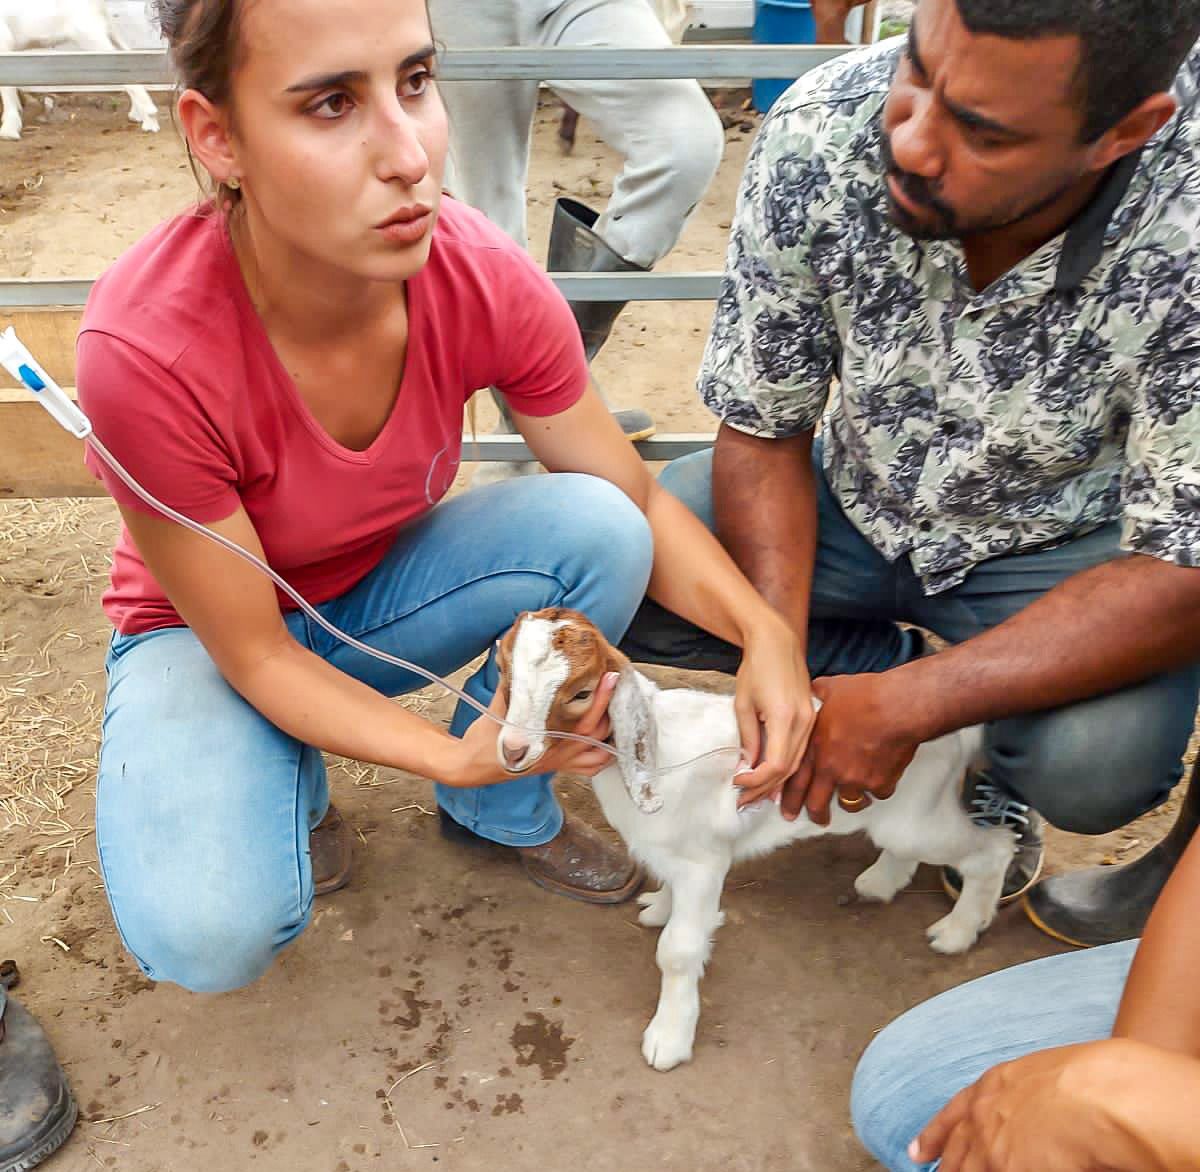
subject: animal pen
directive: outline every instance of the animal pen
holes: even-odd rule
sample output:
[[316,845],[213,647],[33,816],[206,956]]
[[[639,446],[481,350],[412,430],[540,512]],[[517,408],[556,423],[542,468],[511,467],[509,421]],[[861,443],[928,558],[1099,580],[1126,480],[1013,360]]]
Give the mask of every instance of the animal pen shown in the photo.
[[[737,81],[752,77],[795,77],[846,50],[844,46],[702,45],[661,49],[463,49],[447,52],[440,67],[440,81],[522,79],[697,78],[709,81]],[[0,385],[0,433],[13,440],[0,447],[0,499],[104,495],[104,489],[82,468],[78,444],[47,418],[23,388]],[[48,372],[67,389],[74,386],[74,339],[91,284],[89,280],[0,279],[0,328],[11,325]],[[159,87],[171,82],[170,66],[162,51],[136,50],[117,53],[32,52],[0,55],[0,85],[53,87],[146,85]],[[636,273],[550,274],[565,298],[576,301],[688,301],[716,299],[720,273]],[[516,436],[474,436],[464,448],[464,460],[507,461],[531,458],[524,444]],[[637,443],[646,460],[669,460],[709,445],[712,436],[700,434],[662,434]]]
[[[826,840],[740,871],[729,883],[723,944],[707,985],[696,1062],[663,1076],[644,1067],[637,1046],[656,985],[652,941],[625,910],[600,911],[550,899],[488,859],[460,861],[437,839],[423,782],[369,779],[349,797],[347,810],[361,837],[362,881],[319,905],[303,941],[254,989],[210,1000],[148,983],[122,954],[109,919],[99,932],[73,909],[104,898],[82,866],[40,877],[9,904],[20,926],[29,1002],[51,1029],[86,1116],[53,1169],[194,1172],[213,1167],[361,1172],[380,1167],[557,1169],[579,1164],[600,1172],[658,1167],[727,1172],[816,1168],[862,1172],[872,1166],[849,1131],[846,1097],[852,1064],[877,1028],[920,999],[988,971],[1053,950],[1022,919],[1002,918],[974,952],[954,962],[929,954],[921,931],[943,899],[927,882],[889,908],[838,907],[871,851],[848,840]],[[690,77],[741,82],[752,77],[799,76],[845,47],[694,44],[664,50],[462,50],[445,54],[441,79]],[[0,382],[0,502],[104,495],[83,466],[81,448],[21,388]],[[5,278],[0,273],[0,330],[10,325],[60,384],[74,385],[74,338],[90,280]],[[114,54],[28,53],[0,56],[0,85],[62,87],[170,84],[168,62],[158,50]],[[721,274],[710,271],[551,276],[568,299],[703,303],[717,297]],[[668,430],[637,445],[646,460],[664,461],[711,444],[710,433]],[[482,434],[464,440],[463,461],[507,461],[529,456],[517,438]],[[64,976],[68,997],[38,1000],[38,973]],[[1087,857],[1128,849],[1117,835]],[[564,805],[591,800],[578,786],[564,793]]]

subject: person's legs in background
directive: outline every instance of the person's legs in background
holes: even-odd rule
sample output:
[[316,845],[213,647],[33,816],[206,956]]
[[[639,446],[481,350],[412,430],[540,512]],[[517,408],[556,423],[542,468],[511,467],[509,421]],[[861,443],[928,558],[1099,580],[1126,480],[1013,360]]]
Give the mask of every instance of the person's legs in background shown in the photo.
[[[526,185],[533,118],[537,106],[538,82],[512,79],[485,81],[438,81],[438,87],[447,111],[450,127],[450,150],[444,187],[452,196],[478,209],[522,247],[526,247]],[[530,43],[535,24],[537,6],[525,0],[428,0],[433,36],[451,49],[512,47]]]
[[[604,139],[626,158],[604,217],[573,201],[559,201],[555,211],[548,262],[550,271],[609,272],[647,268],[673,246],[688,215],[714,175],[725,143],[721,123],[697,83],[686,81],[554,82],[555,90],[593,120]],[[440,88],[450,116],[451,150],[447,190],[482,211],[523,247],[527,246],[525,201],[530,135],[537,98],[537,82],[450,82]],[[670,39],[645,0],[518,0],[430,0],[431,22],[435,35],[452,48],[472,46],[571,45],[670,46]],[[625,302],[572,302],[589,361],[601,347]],[[613,412],[625,433],[635,439],[653,434],[654,422],[647,410],[630,408]],[[535,470],[536,466],[495,462],[475,474],[479,486]],[[515,429],[505,402],[493,391],[501,416],[499,431],[510,435]]]
[[[685,79],[607,80],[553,80],[549,84],[562,99],[593,123],[599,136],[623,157],[623,167],[614,182],[612,196],[604,212],[588,227],[629,264],[648,269],[674,247],[687,220],[714,177],[724,150],[723,124],[697,81]],[[646,0],[566,0],[550,6],[540,31],[540,43],[553,46],[670,48],[672,41]]]
[[[968,801],[986,817],[1007,819],[1020,832],[1021,846],[1006,885],[1006,895],[1021,894],[1039,877],[1042,853],[1040,827],[1021,825],[1029,807],[1061,829],[1079,834],[1101,834],[1115,830],[1164,802],[1182,775],[1182,757],[1193,728],[1200,685],[1200,663],[1184,669],[1154,677],[1121,690],[1056,709],[993,722],[986,734],[987,765],[968,780]],[[991,559],[975,568],[961,587],[927,598],[910,568],[904,568],[901,593],[905,618],[955,643],[1002,623],[1072,575],[1119,556],[1119,526],[1113,524],[1047,550]],[[1069,942],[1091,946],[1139,936],[1153,903],[1196,825],[1200,796],[1190,795],[1170,842],[1147,859],[1121,867],[1051,877],[1029,891],[1026,906],[1038,926]]]
[[[599,136],[624,159],[607,206],[601,214],[576,200],[559,199],[555,207],[547,263],[549,271],[595,272],[642,271],[650,268],[674,247],[686,222],[716,174],[725,146],[722,122],[698,83],[690,79],[558,80],[549,83],[562,100],[592,122]],[[540,44],[586,48],[610,46],[669,49],[672,39],[646,0],[565,0],[549,5],[540,29]],[[589,362],[599,353],[626,301],[572,302],[571,307],[578,323]],[[650,434],[654,423],[647,412],[629,410],[617,413],[627,434],[634,438]]]
[[890,1172],[917,1172],[907,1153],[908,1146],[942,1107],[994,1066],[1043,1049],[1098,1040],[1111,1035],[1117,1009],[1137,942],[1133,940],[1085,952],[1046,958],[997,972],[952,989],[915,1007],[884,1028],[869,1045],[856,1070],[851,1093],[851,1111],[856,1132],[868,1151]]

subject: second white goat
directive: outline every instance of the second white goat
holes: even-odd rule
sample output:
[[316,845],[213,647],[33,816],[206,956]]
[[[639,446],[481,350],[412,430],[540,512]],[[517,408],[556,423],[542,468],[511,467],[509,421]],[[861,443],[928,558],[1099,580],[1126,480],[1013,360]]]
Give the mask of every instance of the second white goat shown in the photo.
[[699,982],[710,953],[712,935],[723,920],[719,904],[726,875],[733,862],[770,851],[797,839],[865,832],[883,853],[854,883],[859,897],[888,902],[910,882],[919,863],[955,866],[963,878],[963,889],[954,909],[927,929],[931,948],[947,954],[965,952],[993,920],[1015,844],[1011,831],[974,825],[961,807],[958,790],[965,770],[982,745],[981,729],[967,728],[921,746],[891,798],[850,814],[834,803],[828,827],[817,826],[805,814],[789,823],[771,801],[740,810],[732,778],[739,763],[737,751],[672,768],[718,748],[739,744],[732,697],[686,689],[661,689],[631,665],[583,615],[558,608],[523,614],[500,643],[501,688],[508,698],[507,719],[529,732],[505,727],[498,736],[497,756],[507,770],[523,772],[533,768],[547,748],[544,730],[571,731],[590,706],[594,691],[605,671],[620,673],[609,707],[615,761],[592,781],[606,817],[634,855],[662,884],[659,890],[641,895],[640,923],[661,929],[656,958],[662,975],[659,1005],[643,1036],[643,1056],[651,1066],[664,1071],[691,1059],[699,1009]]
[[[37,49],[58,49],[69,47],[86,51],[114,51],[127,48],[113,26],[103,0],[0,0],[0,53]],[[0,139],[19,140],[23,125],[19,93],[15,87],[0,87]],[[138,122],[147,132],[158,132],[159,126],[156,105],[144,86],[130,86],[125,88],[131,99],[130,121]]]

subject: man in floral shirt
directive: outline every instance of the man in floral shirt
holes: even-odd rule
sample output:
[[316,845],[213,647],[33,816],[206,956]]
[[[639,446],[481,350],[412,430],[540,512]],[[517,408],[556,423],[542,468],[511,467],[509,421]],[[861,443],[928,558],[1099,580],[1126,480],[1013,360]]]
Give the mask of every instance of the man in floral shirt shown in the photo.
[[[813,693],[824,702],[803,761],[783,792],[784,813],[826,820],[832,796],[850,810],[890,795],[919,742],[969,724],[987,722],[987,759],[967,777],[963,802],[981,820],[1012,826],[1021,846],[1004,891],[1012,899],[1034,885],[1042,866],[1041,815],[1070,832],[1108,833],[1164,801],[1180,778],[1200,687],[1200,56],[1200,0],[920,0],[910,37],[838,59],[800,79],[771,110],[747,163],[720,297],[699,381],[703,399],[723,421],[714,451],[672,464],[663,481],[714,527],[752,581],[806,636]],[[1056,876],[1030,891],[1025,903],[1042,927],[1081,945],[1135,936],[1200,813],[1194,791],[1171,839],[1131,867]],[[627,640],[631,655],[685,665],[733,668],[734,652],[648,604]],[[897,622],[931,630],[955,646],[924,657],[920,637]]]

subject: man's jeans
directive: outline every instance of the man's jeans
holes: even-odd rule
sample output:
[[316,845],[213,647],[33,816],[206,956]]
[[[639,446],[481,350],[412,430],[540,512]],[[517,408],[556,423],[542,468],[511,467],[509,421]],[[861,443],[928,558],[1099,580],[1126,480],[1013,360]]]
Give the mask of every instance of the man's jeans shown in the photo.
[[870,1044],[856,1071],[850,1100],[855,1129],[870,1153],[891,1172],[913,1172],[918,1167],[908,1157],[906,1147],[952,1097],[996,1065],[1045,1049],[1109,1038],[1137,941],[1131,941],[1043,959],[990,974],[943,993],[907,1012],[880,1032]]
[[[108,686],[97,792],[97,840],[106,887],[122,939],[147,975],[201,991],[228,990],[252,982],[309,921],[313,889],[307,834],[329,805],[322,754],[276,728],[230,688],[189,628],[171,628],[133,636],[115,636],[107,658]],[[363,641],[445,676],[489,649],[523,610],[562,605],[585,611],[614,642],[621,635],[642,598],[653,561],[649,527],[639,509],[613,484],[589,476],[566,474],[519,479],[456,497],[402,533],[382,563],[346,594],[318,607],[327,619]],[[514,845],[543,843],[557,835],[563,820],[547,774],[476,789],[437,787],[438,802],[456,821],[493,840]],[[332,665],[390,696],[422,687],[425,681],[346,646],[298,612],[285,617],[294,638]],[[497,684],[494,649],[465,685],[468,694],[487,705]],[[478,715],[460,701],[449,729],[460,736]]]
[[[927,597],[907,558],[889,564],[851,523],[830,490],[821,469],[819,442],[814,449],[818,495],[818,542],[813,582],[808,647],[810,673],[816,676],[882,671],[912,659],[921,645],[913,633],[896,627],[897,622],[912,623],[957,644],[1011,617],[1071,575],[1119,556],[1119,526],[1114,523],[1054,548],[984,561],[957,589]],[[1066,831],[1087,834],[1108,833],[1162,803],[1182,776],[1182,757],[1193,727],[1200,681],[1200,664],[1116,692],[1056,709],[994,722],[986,730],[989,777]],[[635,660],[714,670],[736,671],[738,651],[648,601],[635,619],[621,647]],[[704,452],[678,459],[664,470],[660,481],[712,529],[712,453]]]

